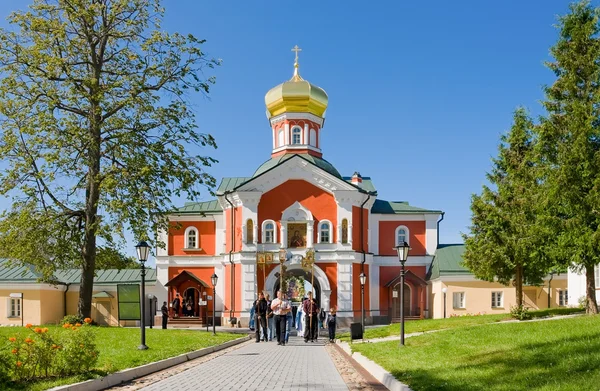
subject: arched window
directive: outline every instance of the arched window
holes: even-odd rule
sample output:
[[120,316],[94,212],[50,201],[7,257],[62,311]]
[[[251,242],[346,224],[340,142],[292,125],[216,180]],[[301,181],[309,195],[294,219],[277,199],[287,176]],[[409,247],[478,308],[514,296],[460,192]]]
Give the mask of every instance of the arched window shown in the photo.
[[341,242],[343,244],[347,244],[348,242],[348,220],[343,218],[342,223]]
[[285,142],[284,135],[284,130],[282,129],[280,129],[278,133],[278,143],[277,147],[281,147],[283,146]]
[[274,221],[270,220],[266,220],[263,222],[262,231],[262,242],[265,243],[275,243],[276,237],[276,225]]
[[292,130],[292,144],[296,145],[297,144],[301,144],[301,137],[302,129],[299,127],[294,127]]
[[198,247],[199,242],[198,233],[197,229],[194,227],[188,227],[185,232],[185,245],[187,249],[197,249]]
[[250,219],[248,219],[246,225],[246,244],[252,244],[254,241],[254,234],[253,229],[254,231],[254,225],[252,220]]
[[331,223],[328,221],[324,220],[319,223],[319,243],[331,243],[332,241],[332,234]]
[[410,244],[409,233],[409,229],[405,226],[400,226],[396,228],[395,241],[396,246],[397,246],[405,242],[409,244]]

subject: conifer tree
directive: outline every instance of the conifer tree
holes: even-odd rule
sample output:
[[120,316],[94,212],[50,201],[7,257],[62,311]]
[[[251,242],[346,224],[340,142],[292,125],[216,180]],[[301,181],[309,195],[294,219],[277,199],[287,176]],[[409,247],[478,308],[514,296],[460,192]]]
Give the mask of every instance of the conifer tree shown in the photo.
[[514,112],[514,123],[509,133],[502,135],[498,156],[493,159],[493,170],[486,175],[491,186],[484,185],[481,194],[472,196],[472,223],[469,235],[463,235],[466,247],[464,255],[464,263],[478,278],[487,281],[497,281],[506,285],[513,283],[516,289],[517,306],[523,307],[523,283],[539,284],[547,273],[548,267],[539,246],[544,234],[536,224],[536,202],[538,185],[534,155],[533,123],[524,109],[520,108]]
[[571,5],[569,14],[559,18],[559,40],[550,50],[554,60],[546,64],[556,75],[555,83],[545,88],[546,99],[543,103],[547,113],[538,129],[540,163],[546,168],[543,175],[545,201],[544,208],[547,226],[555,230],[548,255],[563,264],[586,272],[586,306],[588,313],[598,313],[595,295],[594,268],[600,261],[600,53],[599,20],[600,10],[591,6],[589,2],[584,1]]

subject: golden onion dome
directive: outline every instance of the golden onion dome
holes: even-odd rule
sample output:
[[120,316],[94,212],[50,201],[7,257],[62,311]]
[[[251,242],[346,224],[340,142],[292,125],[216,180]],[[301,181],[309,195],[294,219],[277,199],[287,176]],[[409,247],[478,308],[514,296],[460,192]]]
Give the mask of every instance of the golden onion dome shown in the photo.
[[328,102],[328,97],[325,91],[321,88],[310,83],[302,78],[299,74],[298,53],[301,49],[296,46],[292,51],[296,51],[296,58],[294,66],[294,75],[290,80],[278,85],[267,92],[265,99],[267,110],[267,117],[270,118],[288,112],[307,112],[315,115],[319,117],[323,117],[327,108]]

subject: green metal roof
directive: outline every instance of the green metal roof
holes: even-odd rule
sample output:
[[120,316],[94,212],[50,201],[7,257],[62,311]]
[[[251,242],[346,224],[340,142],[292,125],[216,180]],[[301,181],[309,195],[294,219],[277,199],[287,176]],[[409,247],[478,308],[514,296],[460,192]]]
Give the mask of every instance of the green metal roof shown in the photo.
[[198,213],[209,214],[222,213],[222,208],[217,200],[210,200],[212,201],[196,202],[186,202],[184,206],[176,210],[176,213],[192,213],[196,214]]
[[376,199],[371,209],[371,213],[378,214],[402,214],[435,213],[443,213],[438,210],[431,210],[415,207],[408,204],[408,202],[400,201],[387,201]]
[[217,190],[217,194],[222,194],[226,192],[234,189],[252,178],[244,177],[230,177],[228,178],[223,178]]
[[[362,186],[359,186],[364,190],[372,193],[377,191],[370,177],[362,177]],[[346,177],[346,176],[342,178],[342,179],[351,184],[353,184],[352,181],[352,177]]]
[[442,277],[442,276],[459,275],[470,275],[472,274],[467,268],[462,265],[462,257],[465,250],[465,244],[440,244],[437,249],[428,274],[428,279],[430,280]]
[[[0,283],[38,283],[42,274],[35,272],[34,266],[14,266],[8,267],[6,260],[0,260]],[[104,285],[108,285],[120,283],[130,283],[141,282],[141,269],[124,269],[120,270],[114,269],[105,269],[103,270],[96,270],[96,276],[94,279],[94,284]],[[79,284],[81,276],[81,270],[71,269],[66,270],[58,270],[55,274],[55,282],[60,283]],[[156,269],[146,269],[146,281],[150,283],[156,282]]]
[[296,155],[320,168],[334,176],[342,180],[342,177],[335,167],[332,164],[325,160],[311,155],[309,154],[303,153],[301,154],[284,154],[280,156],[272,158],[261,165],[254,173],[253,178],[254,178],[290,159]]

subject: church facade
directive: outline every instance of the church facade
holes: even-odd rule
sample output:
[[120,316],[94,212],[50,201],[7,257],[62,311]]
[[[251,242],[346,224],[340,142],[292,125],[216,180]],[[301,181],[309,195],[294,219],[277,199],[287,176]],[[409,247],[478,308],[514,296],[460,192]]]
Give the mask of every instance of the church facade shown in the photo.
[[[388,323],[398,318],[400,310],[400,264],[394,247],[405,240],[411,248],[406,266],[405,313],[412,318],[428,317],[429,300],[426,277],[438,244],[438,224],[444,212],[415,207],[405,202],[395,202],[379,199],[373,180],[356,173],[344,177],[331,163],[324,159],[321,138],[328,101],[326,91],[299,77],[297,56],[292,78],[268,91],[265,98],[268,118],[271,124],[272,154],[251,176],[223,178],[218,188],[216,200],[196,203],[187,203],[170,216],[171,230],[158,234],[166,246],[157,250],[157,288],[164,287],[164,296],[158,299],[171,303],[178,293],[189,316],[210,319],[213,309],[213,295],[217,317],[223,324],[232,320],[247,324],[252,303],[260,291],[275,296],[282,277],[280,259],[285,259],[282,278],[300,277],[312,282],[318,302],[325,311],[335,306],[340,320],[346,324],[360,319],[362,306],[360,275],[365,273],[364,306],[367,323]],[[307,254],[314,252],[314,267],[302,267]],[[219,279],[213,290],[211,278],[214,273]]]

